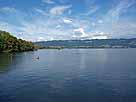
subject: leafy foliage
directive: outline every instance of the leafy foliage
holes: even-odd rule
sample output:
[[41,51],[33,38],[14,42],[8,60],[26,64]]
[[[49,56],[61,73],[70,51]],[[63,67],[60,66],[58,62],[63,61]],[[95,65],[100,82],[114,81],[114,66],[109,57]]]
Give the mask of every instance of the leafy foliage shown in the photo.
[[29,42],[21,39],[17,39],[17,38],[11,35],[10,34],[10,33],[4,31],[0,31],[0,52],[19,52],[26,51],[30,51],[35,49],[35,47],[32,42]]

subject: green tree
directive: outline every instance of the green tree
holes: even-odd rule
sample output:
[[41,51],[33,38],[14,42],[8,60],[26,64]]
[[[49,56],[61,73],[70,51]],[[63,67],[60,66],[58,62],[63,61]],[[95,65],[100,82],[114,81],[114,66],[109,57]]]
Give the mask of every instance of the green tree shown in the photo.
[[31,42],[26,41],[21,39],[18,39],[10,34],[10,33],[4,31],[0,31],[0,52],[14,52],[29,51],[36,49],[35,48],[34,44]]

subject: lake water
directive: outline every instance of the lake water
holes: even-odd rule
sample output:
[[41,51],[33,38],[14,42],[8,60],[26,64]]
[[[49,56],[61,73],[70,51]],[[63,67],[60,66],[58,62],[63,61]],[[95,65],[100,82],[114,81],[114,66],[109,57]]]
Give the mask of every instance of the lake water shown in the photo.
[[[0,54],[0,102],[136,102],[136,49],[75,49],[53,50],[49,50],[43,49],[45,50],[40,50],[33,52],[27,52],[12,54]],[[38,55],[41,59],[35,59]]]

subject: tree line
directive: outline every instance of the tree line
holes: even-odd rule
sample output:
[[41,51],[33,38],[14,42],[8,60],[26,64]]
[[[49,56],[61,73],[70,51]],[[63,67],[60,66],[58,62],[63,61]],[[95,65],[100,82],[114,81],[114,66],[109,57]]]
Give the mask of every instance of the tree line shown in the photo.
[[27,51],[31,51],[35,49],[35,47],[33,43],[31,42],[20,39],[18,39],[10,34],[9,32],[3,31],[0,30],[0,52],[18,52]]

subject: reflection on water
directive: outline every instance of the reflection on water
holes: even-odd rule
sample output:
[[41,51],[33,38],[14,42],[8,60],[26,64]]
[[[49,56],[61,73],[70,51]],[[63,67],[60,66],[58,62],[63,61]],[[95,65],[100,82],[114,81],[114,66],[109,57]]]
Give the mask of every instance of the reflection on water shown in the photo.
[[[11,69],[12,68],[17,68],[18,65],[21,65],[21,63],[24,64],[23,66],[28,64],[23,63],[25,62],[29,64],[30,66],[29,61],[37,59],[36,58],[36,56],[34,56],[34,52],[30,52],[32,51],[28,52],[16,53],[0,53],[0,72],[5,72]],[[27,56],[28,55],[30,56]]]
[[7,54],[2,53],[4,54],[0,54],[0,72],[7,71],[8,70],[8,66],[12,63],[12,54],[9,54],[5,53]]
[[[136,102],[136,53],[136,49],[65,49],[63,50],[41,50],[34,52],[17,53],[12,55],[6,54],[0,54],[0,71],[6,73],[0,73],[0,102]],[[37,60],[37,56],[41,57]]]

